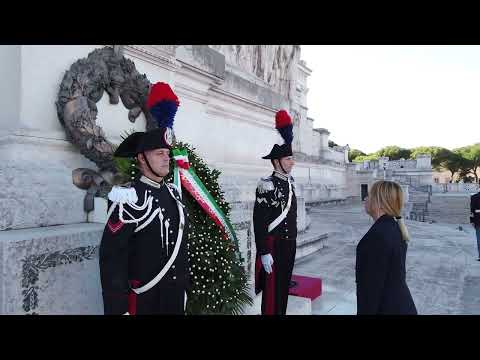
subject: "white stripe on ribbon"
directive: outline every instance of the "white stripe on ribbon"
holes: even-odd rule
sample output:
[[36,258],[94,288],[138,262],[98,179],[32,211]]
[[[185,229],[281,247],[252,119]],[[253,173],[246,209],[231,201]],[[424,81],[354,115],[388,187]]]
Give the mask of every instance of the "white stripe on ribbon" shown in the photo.
[[188,156],[182,155],[177,155],[179,156],[174,156],[174,159],[178,161],[178,160],[182,160],[186,162],[188,162]]
[[234,239],[233,235],[224,220],[223,217],[218,211],[211,203],[206,194],[200,186],[196,186],[195,187],[196,183],[193,177],[190,173],[190,172],[184,169],[180,169],[181,174],[185,177],[185,178],[195,189],[200,195],[204,195],[202,197],[205,203],[207,203],[212,212],[213,212],[220,222],[224,228],[224,230],[229,236],[232,240]]

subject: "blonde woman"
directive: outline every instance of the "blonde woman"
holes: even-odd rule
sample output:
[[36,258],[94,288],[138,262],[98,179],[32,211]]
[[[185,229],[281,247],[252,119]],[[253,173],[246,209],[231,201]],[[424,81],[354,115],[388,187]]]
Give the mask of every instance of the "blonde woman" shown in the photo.
[[415,315],[417,311],[405,279],[406,275],[405,262],[409,236],[401,215],[401,211],[404,203],[402,189],[397,183],[390,181],[377,181],[372,187],[365,203],[365,209],[375,222],[359,243],[356,250],[357,314],[361,315],[368,314],[402,314]]

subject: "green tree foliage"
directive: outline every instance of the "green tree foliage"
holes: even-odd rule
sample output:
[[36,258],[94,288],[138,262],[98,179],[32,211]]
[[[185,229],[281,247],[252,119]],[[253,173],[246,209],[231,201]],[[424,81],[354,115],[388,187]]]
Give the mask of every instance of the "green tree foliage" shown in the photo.
[[375,153],[378,158],[381,157],[389,157],[389,160],[398,160],[402,158],[406,159],[410,158],[411,152],[411,150],[403,148],[401,148],[397,146],[388,146],[381,149]]
[[463,167],[464,169],[467,163],[467,162],[458,152],[454,151],[449,151],[448,155],[446,157],[441,163],[441,168],[450,171],[452,178],[453,179],[456,173],[457,174]]
[[387,146],[373,153],[365,154],[358,150],[352,150],[349,155],[350,161],[357,162],[362,162],[368,160],[377,160],[381,157],[387,157],[391,160],[397,160],[402,158],[407,159],[415,159],[420,154],[429,154],[432,159],[432,168],[438,171],[447,170],[452,174],[452,178],[457,174],[463,181],[467,182],[472,181],[479,182],[479,177],[477,173],[480,169],[480,143],[471,145],[452,150],[443,147],[433,146],[422,146],[411,149],[407,149],[396,146]]
[[331,140],[329,140],[328,145],[328,146],[333,148],[334,146],[338,146],[338,144],[337,144]]
[[376,153],[372,153],[374,154],[365,155],[361,155],[356,157],[353,161],[354,162],[360,162],[360,163],[364,161],[374,160],[378,160],[378,155],[377,157]]
[[450,164],[452,164],[451,161],[455,159],[455,157],[450,150],[442,147],[432,146],[422,146],[411,149],[411,153],[410,158],[412,159],[416,159],[417,155],[424,154],[430,154],[432,161],[431,159],[432,166],[435,170],[439,171],[443,168],[447,168],[444,165],[445,162],[450,159]]
[[355,160],[358,156],[366,156],[366,154],[365,153],[361,151],[356,149],[353,149],[349,151],[349,161],[351,162]]
[[461,170],[463,177],[466,177],[467,174],[473,175],[476,183],[478,183],[479,179],[477,171],[480,167],[480,143],[475,144],[456,149],[455,151],[464,159]]

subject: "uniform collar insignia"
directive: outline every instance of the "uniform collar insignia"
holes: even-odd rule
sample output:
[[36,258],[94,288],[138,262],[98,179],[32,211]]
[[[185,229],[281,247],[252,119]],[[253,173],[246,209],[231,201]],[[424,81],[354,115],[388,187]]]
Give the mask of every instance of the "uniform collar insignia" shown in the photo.
[[282,180],[287,181],[289,177],[290,176],[279,172],[275,170],[273,174],[275,176]]
[[163,179],[161,183],[159,183],[150,179],[145,176],[142,175],[140,179],[140,181],[146,184],[156,188],[161,188],[161,187],[164,183]]

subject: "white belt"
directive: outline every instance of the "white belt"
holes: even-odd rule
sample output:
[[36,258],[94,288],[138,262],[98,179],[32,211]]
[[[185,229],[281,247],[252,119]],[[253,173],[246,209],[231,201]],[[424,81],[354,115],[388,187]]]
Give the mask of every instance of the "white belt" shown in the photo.
[[173,252],[171,256],[163,268],[158,275],[149,282],[143,286],[138,288],[131,288],[136,294],[140,294],[149,290],[159,282],[170,268],[175,260],[178,254],[183,235],[183,231],[185,222],[183,210],[183,205],[177,200],[177,205],[179,213],[180,220],[179,221],[179,226],[177,240]]
[[290,180],[288,180],[289,186],[289,196],[286,208],[283,211],[278,218],[273,221],[268,227],[268,232],[270,232],[276,227],[280,224],[280,223],[287,215],[289,211],[291,205],[292,197],[292,188]]

